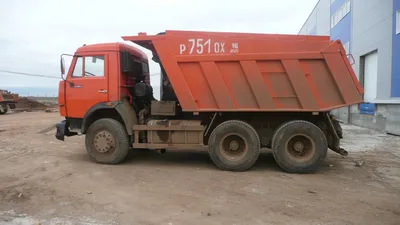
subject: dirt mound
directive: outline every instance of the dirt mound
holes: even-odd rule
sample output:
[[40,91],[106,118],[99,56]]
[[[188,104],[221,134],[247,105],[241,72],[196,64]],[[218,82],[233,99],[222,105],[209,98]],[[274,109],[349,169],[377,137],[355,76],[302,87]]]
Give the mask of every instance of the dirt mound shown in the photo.
[[46,105],[41,103],[37,101],[26,98],[20,98],[17,104],[16,105],[17,108],[26,108],[31,109],[46,108]]

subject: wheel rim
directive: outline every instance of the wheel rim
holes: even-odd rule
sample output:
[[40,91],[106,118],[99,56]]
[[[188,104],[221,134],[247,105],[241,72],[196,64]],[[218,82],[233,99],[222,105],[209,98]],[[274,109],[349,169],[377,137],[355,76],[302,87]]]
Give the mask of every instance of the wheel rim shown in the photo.
[[231,161],[237,161],[242,159],[247,154],[248,150],[248,146],[247,142],[241,135],[235,134],[227,134],[221,139],[220,146],[220,151],[222,155],[222,156]]
[[302,135],[294,135],[290,138],[288,140],[286,143],[285,147],[286,153],[291,159],[296,161],[299,162],[304,162],[309,160],[313,157],[316,152],[316,147],[315,143],[313,139],[306,135],[300,134]]
[[98,153],[105,154],[110,154],[114,152],[116,147],[115,140],[114,136],[109,132],[104,130],[97,132],[94,137],[93,147]]

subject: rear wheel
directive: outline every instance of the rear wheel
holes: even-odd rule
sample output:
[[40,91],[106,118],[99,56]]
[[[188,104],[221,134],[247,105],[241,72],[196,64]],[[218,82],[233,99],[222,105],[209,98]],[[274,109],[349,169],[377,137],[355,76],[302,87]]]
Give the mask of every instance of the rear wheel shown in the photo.
[[316,171],[322,163],[326,157],[328,145],[326,138],[322,130],[312,123],[305,121],[297,120],[295,121],[287,122],[281,126],[276,130],[272,140],[272,148],[274,157],[279,166],[286,171],[292,173],[310,173]]
[[258,158],[260,151],[260,141],[257,133],[252,126],[244,122],[235,120],[231,120],[222,123],[214,129],[209,138],[209,154],[213,162],[222,170],[239,171],[245,171],[252,167]]
[[0,110],[0,115],[3,115],[7,113],[8,112],[8,108],[7,105],[0,105],[1,109]]
[[117,164],[123,161],[126,157],[128,153],[129,149],[129,140],[128,135],[124,126],[116,120],[107,118],[105,119],[100,119],[92,123],[89,127],[86,134],[85,139],[86,150],[93,160],[99,163],[106,164]]

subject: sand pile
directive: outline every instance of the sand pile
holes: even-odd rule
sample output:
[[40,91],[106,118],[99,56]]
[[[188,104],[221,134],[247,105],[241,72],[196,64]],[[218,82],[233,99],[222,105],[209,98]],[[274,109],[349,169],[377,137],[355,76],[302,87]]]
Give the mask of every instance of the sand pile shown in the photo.
[[46,105],[34,100],[31,100],[27,98],[20,98],[17,104],[16,103],[16,108],[20,108],[27,109],[25,108],[31,109],[46,108]]

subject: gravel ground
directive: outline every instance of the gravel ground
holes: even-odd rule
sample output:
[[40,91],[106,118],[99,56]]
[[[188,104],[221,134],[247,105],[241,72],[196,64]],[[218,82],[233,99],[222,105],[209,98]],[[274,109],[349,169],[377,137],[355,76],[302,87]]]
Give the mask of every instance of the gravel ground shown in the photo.
[[83,136],[69,138],[64,142],[54,139],[54,130],[49,128],[62,119],[57,113],[33,112],[22,112],[0,116],[0,225],[7,224],[142,224],[282,224],[400,224],[400,138],[354,126],[344,126],[344,136],[343,145],[349,152],[349,156],[343,157],[331,151],[320,170],[313,174],[299,175],[285,173],[278,167],[270,153],[264,151],[252,170],[239,173],[219,171],[212,163],[205,151],[169,151],[165,154],[148,151],[132,151],[125,163],[113,166],[101,165],[91,162],[85,151]]

